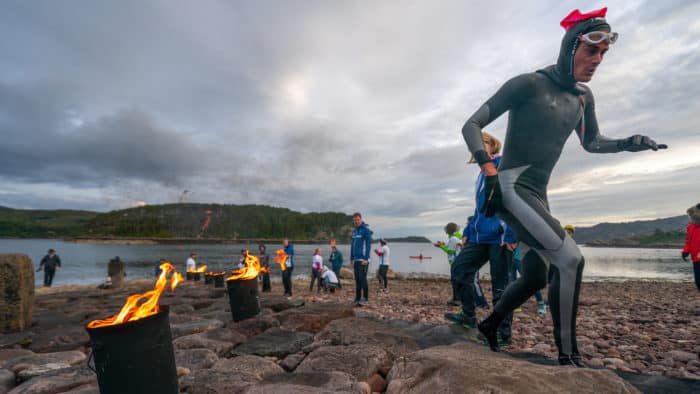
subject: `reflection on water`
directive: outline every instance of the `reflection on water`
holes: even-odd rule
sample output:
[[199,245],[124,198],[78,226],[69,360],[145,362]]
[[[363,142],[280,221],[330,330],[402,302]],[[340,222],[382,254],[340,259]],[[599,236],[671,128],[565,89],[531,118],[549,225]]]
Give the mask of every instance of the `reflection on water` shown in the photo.
[[[168,259],[181,271],[185,272],[184,263],[192,250],[198,254],[198,263],[208,265],[212,271],[225,271],[233,269],[240,256],[241,249],[248,247],[253,253],[257,253],[257,245],[228,244],[224,245],[114,245],[79,244],[54,240],[0,240],[0,253],[23,253],[29,255],[36,267],[48,248],[55,248],[63,261],[63,268],[56,273],[55,285],[89,283],[99,284],[105,277],[108,260],[118,255],[126,264],[128,278],[154,277],[154,268],[161,257]],[[584,280],[658,279],[692,281],[692,265],[681,260],[679,249],[596,248],[580,247],[587,261],[584,271]],[[390,264],[395,271],[406,273],[424,273],[449,275],[449,266],[444,252],[428,243],[391,243]],[[324,264],[328,265],[329,244],[311,244],[307,245],[295,245],[295,275],[307,275],[310,270],[312,253],[316,247],[321,247]],[[348,266],[349,245],[338,245]],[[281,244],[271,244],[266,246],[269,254],[273,256],[276,249],[281,248]],[[279,266],[272,262],[272,276],[279,276]],[[43,280],[43,273],[36,273],[36,282],[39,286]],[[418,260],[409,258],[421,254],[432,259]],[[370,266],[370,273],[376,269],[376,255]],[[482,275],[488,276],[489,269],[488,264],[481,270]]]

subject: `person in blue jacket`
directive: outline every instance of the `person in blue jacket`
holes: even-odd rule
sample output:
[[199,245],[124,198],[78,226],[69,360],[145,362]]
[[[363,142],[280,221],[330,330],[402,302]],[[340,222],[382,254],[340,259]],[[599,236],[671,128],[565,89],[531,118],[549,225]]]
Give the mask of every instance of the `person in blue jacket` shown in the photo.
[[372,232],[363,221],[360,213],[356,212],[352,216],[353,223],[356,228],[352,231],[351,240],[350,259],[353,264],[355,282],[356,294],[354,302],[357,305],[362,305],[368,302],[368,285],[367,276],[370,257],[372,238]]
[[[478,209],[484,204],[487,197],[484,186],[484,174],[480,171],[476,183],[476,206],[473,218],[470,222],[464,235],[468,242],[463,248],[453,264],[454,275],[461,295],[462,307],[460,312],[445,314],[445,318],[470,329],[476,327],[475,300],[476,296],[475,277],[478,270],[489,261],[492,286],[493,304],[497,303],[509,282],[509,273],[513,252],[517,244],[515,236],[511,229],[502,220],[495,216],[488,217]],[[511,333],[512,311],[499,326],[498,332],[501,346],[507,346],[511,340]],[[500,160],[500,141],[491,135],[483,132],[484,143],[489,149],[492,159],[497,164]]]
[[285,262],[286,269],[282,272],[282,276],[284,291],[284,295],[291,297],[292,295],[292,274],[294,266],[294,248],[292,244],[286,237],[283,241],[284,253],[288,256]]

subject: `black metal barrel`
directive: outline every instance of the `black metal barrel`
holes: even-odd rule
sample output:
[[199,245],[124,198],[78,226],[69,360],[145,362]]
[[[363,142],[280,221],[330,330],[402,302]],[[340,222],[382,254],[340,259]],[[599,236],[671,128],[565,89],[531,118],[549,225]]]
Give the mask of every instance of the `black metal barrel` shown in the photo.
[[193,272],[187,271],[186,274],[186,280],[193,280],[194,278]]
[[210,273],[205,273],[204,276],[204,283],[207,284],[211,284],[214,282],[213,277]]
[[167,306],[162,306],[157,314],[138,320],[117,325],[95,328],[86,328],[89,335],[92,348],[91,358],[94,358],[94,370],[97,375],[100,394],[177,394],[179,390],[169,319],[169,310]]
[[193,272],[192,274],[194,282],[195,281],[200,281],[202,273],[200,272]]
[[257,315],[260,311],[260,303],[258,295],[258,284],[257,277],[252,279],[242,280],[226,280],[232,316],[234,322],[240,321]]
[[225,279],[225,275],[218,275],[214,276],[214,287],[217,288],[223,288],[224,286]]

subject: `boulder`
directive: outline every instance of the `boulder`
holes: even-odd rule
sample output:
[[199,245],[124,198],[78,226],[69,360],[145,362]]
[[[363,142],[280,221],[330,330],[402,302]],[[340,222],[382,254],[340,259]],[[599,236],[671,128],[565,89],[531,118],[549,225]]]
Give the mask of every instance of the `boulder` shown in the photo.
[[90,384],[81,386],[78,387],[62,393],[60,394],[100,394],[99,388],[97,384]]
[[50,353],[35,353],[28,355],[17,357],[6,361],[2,367],[17,373],[24,369],[48,364],[52,363],[74,365],[82,362],[86,360],[85,354],[81,351],[73,350],[74,351],[69,351]]
[[302,352],[298,352],[300,353],[291,354],[284,358],[279,364],[283,369],[289,372],[294,371],[297,367],[304,359],[306,357],[306,353]]
[[23,331],[31,327],[32,321],[32,314],[34,302],[34,270],[31,260],[27,255],[21,254],[0,254],[0,317],[0,333],[4,334],[14,332]]
[[351,269],[343,267],[342,267],[340,271],[340,279],[354,279],[354,273]]
[[378,371],[380,367],[391,365],[391,356],[383,349],[373,345],[356,344],[345,346],[324,346],[317,349],[310,353],[296,369],[296,373],[303,372],[327,372],[338,371],[345,372],[353,376],[359,381],[364,381],[368,379]]
[[365,393],[369,394],[369,391],[363,390],[362,385],[352,376],[343,372],[334,371],[334,372],[295,373],[277,374],[271,375],[265,378],[258,383],[247,387],[244,393],[249,394],[285,393],[304,394],[332,394],[336,393],[347,394],[360,394]]
[[11,390],[15,385],[15,374],[8,370],[4,369],[0,369],[0,394],[4,394]]
[[269,356],[276,357],[281,359],[290,354],[299,352],[307,345],[313,342],[313,335],[305,332],[295,332],[273,327],[258,335],[250,339],[241,345],[233,349],[232,353],[235,355],[244,355],[249,354],[261,356]]
[[220,341],[207,338],[203,333],[188,335],[177,338],[172,342],[175,349],[183,350],[192,349],[207,349],[220,356],[223,356],[229,353],[234,346],[234,344],[230,342]]
[[267,376],[285,373],[275,362],[260,357],[248,355],[227,359],[221,359],[209,369],[201,370],[197,370],[194,374],[194,378],[186,382],[181,389],[186,389],[186,392],[196,394],[216,394],[235,393],[240,392],[248,386],[260,381]]
[[260,334],[270,328],[276,327],[280,327],[280,322],[275,317],[268,315],[259,315],[237,322],[228,322],[225,327],[234,329],[238,332],[248,337],[252,337]]
[[523,393],[560,392],[595,393],[638,393],[638,390],[609,370],[578,369],[536,364],[522,360],[518,360],[504,354],[491,352],[487,347],[469,343],[446,346],[438,346],[414,352],[395,362],[387,377],[387,393],[417,393],[434,392],[447,393],[478,392]]
[[279,313],[276,316],[280,323],[281,328],[296,331],[302,331],[316,333],[322,330],[331,321],[348,317],[354,317],[354,312],[353,307],[349,304],[325,303],[318,303],[316,304],[308,304],[299,308],[289,309]]
[[171,329],[172,337],[175,338],[187,335],[198,333],[223,327],[224,323],[220,320],[208,319],[203,319],[201,320],[195,320],[178,324],[171,324]]
[[56,352],[72,350],[88,345],[90,340],[86,330],[82,325],[65,327],[58,327],[43,331],[37,330],[36,334],[31,336],[32,341],[28,348],[35,352],[39,353]]
[[175,351],[175,361],[177,366],[187,368],[191,370],[209,369],[218,361],[218,357],[212,350],[198,348],[196,349],[179,349]]
[[15,358],[30,355],[35,353],[30,350],[26,349],[17,349],[14,348],[10,349],[0,349],[0,367],[8,360]]
[[86,366],[82,365],[64,369],[56,370],[35,378],[29,380],[12,389],[8,394],[36,394],[63,393],[74,388],[90,384],[97,386],[97,379],[95,373],[89,370]]
[[367,381],[367,382],[370,387],[371,392],[377,392],[381,393],[385,391],[386,387],[386,382],[384,378],[379,374],[373,374]]
[[342,345],[365,344],[378,346],[390,353],[393,357],[397,357],[413,351],[418,350],[418,346],[413,337],[396,329],[396,327],[380,321],[368,318],[356,317],[351,317],[332,321],[320,332],[315,337],[315,341],[320,342],[327,342],[332,345]]
[[277,295],[270,295],[264,297],[260,299],[261,304],[261,308],[269,308],[275,313],[294,308],[302,306],[306,303],[302,300],[294,301],[290,300],[285,297]]
[[38,376],[40,376],[52,371],[69,368],[72,366],[65,363],[48,363],[42,365],[30,367],[31,368],[24,369],[17,373],[17,377],[21,383],[22,382]]

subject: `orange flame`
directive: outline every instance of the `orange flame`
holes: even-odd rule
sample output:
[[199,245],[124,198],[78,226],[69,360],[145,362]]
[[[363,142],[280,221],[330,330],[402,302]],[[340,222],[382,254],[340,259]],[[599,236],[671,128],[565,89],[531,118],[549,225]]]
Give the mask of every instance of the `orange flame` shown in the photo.
[[263,273],[268,273],[270,272],[270,268],[268,267],[261,267],[260,272]]
[[[166,262],[160,265],[161,273],[155,285],[154,289],[145,293],[133,295],[128,297],[126,302],[119,313],[109,318],[100,320],[95,320],[87,324],[87,328],[96,328],[117,325],[154,315],[160,311],[158,304],[159,299],[167,283],[167,277],[170,272],[174,272],[171,278],[171,289],[174,290],[178,283],[183,280],[182,275],[176,272],[172,264]],[[145,300],[145,301],[139,305],[140,300]]]
[[197,273],[204,273],[206,271],[207,267],[207,265],[202,265],[201,267],[197,268],[194,270],[189,270],[186,272]]
[[282,271],[286,271],[286,263],[288,256],[284,251],[283,249],[279,249],[276,251],[276,255],[274,258],[275,261],[279,263]]
[[247,250],[245,253],[245,262],[246,266],[238,270],[233,271],[231,276],[225,279],[228,281],[231,280],[246,280],[253,279],[257,277],[261,269],[260,265],[259,260],[256,256],[249,254]]

